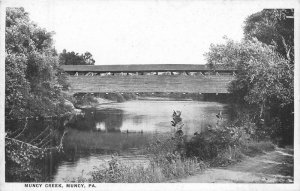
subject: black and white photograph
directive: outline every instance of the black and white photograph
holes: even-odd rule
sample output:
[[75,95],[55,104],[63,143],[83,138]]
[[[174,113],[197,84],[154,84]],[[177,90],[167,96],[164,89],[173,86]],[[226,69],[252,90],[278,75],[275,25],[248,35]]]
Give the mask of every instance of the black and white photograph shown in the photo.
[[105,183],[115,183],[119,190],[128,185],[137,185],[142,189],[144,184],[119,184],[124,183],[164,183],[144,186],[146,191],[152,187],[167,190],[176,184],[178,189],[204,190],[215,186],[222,190],[227,190],[240,188],[261,190],[273,186],[278,186],[276,190],[300,190],[296,164],[299,145],[299,123],[298,119],[299,89],[297,74],[299,58],[299,21],[299,1],[292,1],[184,0],[73,0],[7,1],[0,1],[1,13],[1,99],[1,176],[0,190],[42,190],[53,189],[64,190],[77,189],[104,190]]

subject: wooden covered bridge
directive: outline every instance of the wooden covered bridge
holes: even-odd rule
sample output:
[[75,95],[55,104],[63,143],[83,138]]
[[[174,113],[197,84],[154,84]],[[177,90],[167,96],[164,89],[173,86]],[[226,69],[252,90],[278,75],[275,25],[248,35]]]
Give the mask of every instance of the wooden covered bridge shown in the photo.
[[216,68],[212,69],[205,65],[177,64],[148,64],[144,65],[63,65],[62,68],[68,74],[68,80],[71,86],[70,91],[73,93],[94,93],[129,92],[135,93],[144,92],[165,92],[174,93],[178,92],[187,93],[209,93],[221,94],[228,93],[227,89],[228,85],[234,78],[236,69],[232,68],[226,68],[221,65]]

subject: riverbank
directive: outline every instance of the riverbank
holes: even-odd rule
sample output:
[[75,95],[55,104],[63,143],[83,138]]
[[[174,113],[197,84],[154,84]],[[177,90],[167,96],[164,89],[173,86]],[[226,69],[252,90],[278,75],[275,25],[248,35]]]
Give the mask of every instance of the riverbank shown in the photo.
[[87,108],[91,108],[96,107],[103,104],[118,103],[119,103],[131,100],[135,100],[137,96],[133,93],[105,93],[85,94],[80,94],[80,93],[74,95],[74,104],[76,108],[84,109]]
[[230,165],[226,167],[220,168],[210,168],[206,170],[195,175],[180,179],[169,181],[172,183],[237,183],[293,183],[294,179],[294,173],[293,168],[294,164],[293,155],[293,148],[289,147],[284,148],[277,148],[273,151],[269,152],[253,157],[247,157],[242,161],[236,164]]
[[94,108],[100,105],[105,104],[115,103],[117,101],[114,101],[102,98],[92,98],[96,101],[88,102],[89,103],[76,104],[76,107],[82,109],[90,108]]
[[114,103],[115,102],[119,103],[132,100],[158,101],[205,101],[225,103],[230,99],[230,96],[226,94],[210,94],[188,93],[179,93],[157,92],[150,92],[128,93],[121,93],[115,92],[113,93],[78,93],[74,95],[75,103],[74,102],[75,107],[80,108],[88,108],[95,107],[102,104]]
[[137,97],[137,100],[148,101],[193,101],[192,99],[186,98],[182,98],[180,99],[176,98],[160,97]]

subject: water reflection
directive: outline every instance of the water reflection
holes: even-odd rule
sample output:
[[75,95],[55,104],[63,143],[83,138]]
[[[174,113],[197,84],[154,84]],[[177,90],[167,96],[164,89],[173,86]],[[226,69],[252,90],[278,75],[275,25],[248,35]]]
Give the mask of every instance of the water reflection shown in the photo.
[[196,132],[201,132],[209,125],[213,125],[217,123],[216,115],[221,109],[225,118],[227,118],[227,112],[223,104],[212,102],[182,101],[129,101],[124,103],[118,103],[102,105],[97,108],[89,109],[85,109],[85,116],[80,116],[70,124],[72,128],[67,134],[64,141],[64,147],[69,156],[69,160],[74,160],[76,153],[81,152],[95,153],[97,152],[103,154],[104,151],[122,152],[134,148],[138,149],[142,148],[155,136],[159,135],[164,137],[171,136],[175,130],[170,123],[173,110],[178,110],[182,111],[182,116],[184,124],[183,131],[185,135],[192,135]]
[[103,105],[93,109],[85,109],[85,116],[80,117],[74,121],[71,126],[77,130],[90,131],[97,131],[105,133],[112,132],[127,132],[131,133],[136,132],[158,132],[163,133],[172,132],[172,128],[170,124],[172,114],[174,110],[178,110],[182,111],[182,116],[184,124],[184,133],[188,135],[193,135],[196,131],[201,132],[206,126],[215,124],[217,121],[216,114],[222,110],[223,116],[226,120],[227,116],[227,112],[223,104],[212,102],[181,101],[180,101],[131,101],[123,103],[118,103]]
[[102,110],[90,109],[85,110],[85,115],[83,116],[79,116],[73,121],[69,124],[71,127],[80,130],[86,131],[90,130],[94,131],[111,132],[119,132],[123,122],[123,114],[124,116],[123,110],[117,109],[106,108]]

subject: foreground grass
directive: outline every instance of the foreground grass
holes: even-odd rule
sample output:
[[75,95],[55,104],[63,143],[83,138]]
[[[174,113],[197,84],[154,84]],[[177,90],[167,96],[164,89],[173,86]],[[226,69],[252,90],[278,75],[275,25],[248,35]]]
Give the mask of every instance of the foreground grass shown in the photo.
[[266,153],[272,151],[274,151],[276,147],[275,146],[271,141],[246,141],[248,142],[244,143],[238,147],[229,147],[218,153],[217,156],[207,161],[204,161],[211,167],[224,167],[241,162],[242,161],[249,157],[253,157],[265,154]]
[[274,151],[275,149],[275,145],[270,141],[253,141],[248,143],[242,147],[241,151],[244,155],[252,157],[263,154],[266,152]]
[[117,157],[113,157],[109,164],[109,168],[103,169],[95,168],[95,171],[89,173],[91,176],[91,178],[86,178],[82,176],[69,181],[74,182],[87,182],[110,183],[150,183],[165,182],[172,179],[177,178],[181,178],[189,176],[204,170],[205,166],[203,162],[199,162],[195,159],[182,159],[178,156],[174,156],[171,160],[161,158],[155,162],[156,161],[151,161],[149,166],[138,166],[132,167],[121,163]]

